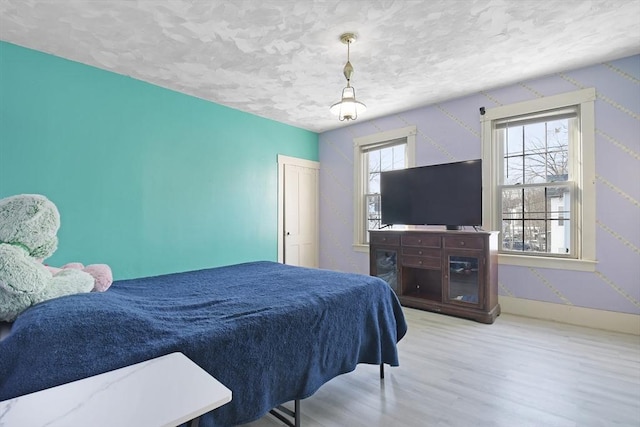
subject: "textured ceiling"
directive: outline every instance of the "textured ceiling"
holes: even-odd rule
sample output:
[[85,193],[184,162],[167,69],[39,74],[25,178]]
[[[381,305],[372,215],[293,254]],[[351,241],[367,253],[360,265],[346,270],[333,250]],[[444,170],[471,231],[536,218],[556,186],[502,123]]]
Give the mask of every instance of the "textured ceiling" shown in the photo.
[[233,1],[139,0],[0,0],[0,40],[98,67],[284,123],[319,132],[345,125],[330,114],[328,107],[337,101],[346,82],[341,72],[346,60],[346,46],[340,43],[339,35],[348,31],[357,33],[359,39],[351,48],[351,61],[355,69],[352,81],[359,99],[369,108],[358,120],[365,120],[544,75],[640,53],[640,0],[348,0],[245,0]]

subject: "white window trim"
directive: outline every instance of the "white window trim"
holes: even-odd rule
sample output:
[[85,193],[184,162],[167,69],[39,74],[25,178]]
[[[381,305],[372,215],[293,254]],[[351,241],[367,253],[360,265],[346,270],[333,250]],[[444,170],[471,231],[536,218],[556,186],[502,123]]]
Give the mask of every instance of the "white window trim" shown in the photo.
[[483,200],[483,229],[500,229],[497,219],[499,210],[499,196],[497,192],[498,173],[493,166],[498,160],[500,150],[492,145],[493,129],[492,121],[508,117],[529,114],[579,104],[580,110],[582,175],[575,178],[580,188],[578,201],[581,219],[578,225],[577,242],[578,259],[527,256],[508,254],[498,254],[498,264],[526,266],[537,268],[548,268],[583,271],[595,271],[596,263],[595,237],[596,233],[595,208],[595,193],[596,189],[595,170],[595,122],[594,103],[597,95],[594,87],[576,91],[488,109],[481,118],[484,195]]
[[364,205],[361,201],[361,196],[363,195],[364,183],[367,178],[368,167],[363,164],[362,150],[368,146],[398,139],[406,138],[407,142],[407,167],[415,167],[415,153],[416,137],[417,129],[415,125],[402,128],[383,132],[371,135],[355,138],[353,141],[354,175],[354,207],[353,250],[360,252],[369,252],[369,245],[362,243],[366,240],[364,235],[365,231],[364,222]]

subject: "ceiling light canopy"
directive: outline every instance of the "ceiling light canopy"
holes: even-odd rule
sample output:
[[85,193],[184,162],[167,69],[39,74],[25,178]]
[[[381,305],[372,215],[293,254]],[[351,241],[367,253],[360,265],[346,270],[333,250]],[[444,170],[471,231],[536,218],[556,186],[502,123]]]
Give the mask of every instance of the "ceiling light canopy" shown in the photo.
[[344,67],[343,73],[347,81],[347,85],[343,90],[341,100],[330,107],[330,112],[338,116],[340,121],[348,120],[356,120],[359,114],[366,111],[366,105],[356,100],[355,88],[350,85],[350,81],[354,71],[354,69],[350,62],[350,45],[356,41],[356,36],[352,33],[346,33],[341,35],[340,39],[342,43],[347,45],[347,62]]

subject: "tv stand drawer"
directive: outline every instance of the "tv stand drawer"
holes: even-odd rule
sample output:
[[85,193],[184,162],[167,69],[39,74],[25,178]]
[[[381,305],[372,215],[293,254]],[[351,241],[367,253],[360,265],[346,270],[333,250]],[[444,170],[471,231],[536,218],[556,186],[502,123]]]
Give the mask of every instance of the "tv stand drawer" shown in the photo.
[[422,257],[416,256],[402,256],[402,265],[407,267],[422,268],[441,269],[441,258]]
[[480,237],[466,236],[444,236],[444,246],[447,248],[472,249],[484,249],[484,238]]
[[370,233],[370,245],[379,245],[400,246],[400,237],[398,234],[394,234],[389,232],[383,232],[379,233]]
[[402,255],[408,255],[415,256],[436,258],[439,260],[441,257],[441,249],[437,248],[410,247],[403,246],[401,251]]
[[406,234],[401,236],[401,242],[402,246],[425,247],[441,248],[441,237],[436,235],[412,234]]

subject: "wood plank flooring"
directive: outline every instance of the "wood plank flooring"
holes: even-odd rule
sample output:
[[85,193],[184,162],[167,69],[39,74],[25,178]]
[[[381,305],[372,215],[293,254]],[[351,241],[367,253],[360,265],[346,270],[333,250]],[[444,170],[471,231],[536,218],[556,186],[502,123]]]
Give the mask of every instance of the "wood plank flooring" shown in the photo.
[[[380,380],[378,366],[361,365],[353,372],[337,377],[323,386],[311,397],[302,401],[302,427],[359,426],[433,426],[474,427],[478,426],[543,427],[640,426],[640,337],[503,314],[491,326],[464,319],[404,308],[410,331],[399,344],[400,368],[385,367],[385,380]],[[266,416],[244,427],[271,427],[284,425],[273,416]]]

